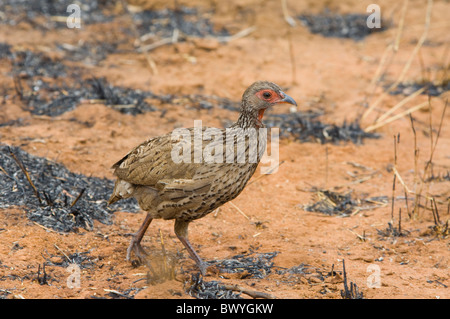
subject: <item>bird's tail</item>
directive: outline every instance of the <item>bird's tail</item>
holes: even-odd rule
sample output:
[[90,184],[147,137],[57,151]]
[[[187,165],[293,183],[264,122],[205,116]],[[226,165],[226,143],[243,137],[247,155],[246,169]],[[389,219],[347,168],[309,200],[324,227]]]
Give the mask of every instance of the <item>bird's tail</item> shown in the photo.
[[130,183],[120,179],[118,179],[115,184],[115,186],[111,196],[108,201],[108,205],[110,205],[118,201],[118,200],[131,197],[134,191],[134,185]]

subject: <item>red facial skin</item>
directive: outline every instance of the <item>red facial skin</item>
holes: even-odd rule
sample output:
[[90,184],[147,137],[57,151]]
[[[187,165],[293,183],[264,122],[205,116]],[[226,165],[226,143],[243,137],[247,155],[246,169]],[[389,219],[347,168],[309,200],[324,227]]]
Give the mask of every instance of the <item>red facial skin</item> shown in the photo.
[[265,109],[262,109],[258,111],[258,120],[261,124],[261,121],[263,117]]
[[[268,89],[264,90],[262,90],[257,92],[256,95],[257,96],[262,100],[266,101],[270,103],[274,103],[274,104],[282,100],[285,97],[281,97],[279,94],[272,90]],[[266,93],[270,94],[270,97],[265,97],[264,94],[268,94]]]
[[[281,102],[284,97],[280,96],[279,94],[272,90],[268,89],[264,90],[262,90],[257,92],[256,95],[258,97],[262,100],[273,104]],[[258,119],[260,123],[262,119],[264,114],[265,109],[262,109],[258,111]],[[266,94],[266,96],[268,92],[271,95],[268,97],[263,96]]]

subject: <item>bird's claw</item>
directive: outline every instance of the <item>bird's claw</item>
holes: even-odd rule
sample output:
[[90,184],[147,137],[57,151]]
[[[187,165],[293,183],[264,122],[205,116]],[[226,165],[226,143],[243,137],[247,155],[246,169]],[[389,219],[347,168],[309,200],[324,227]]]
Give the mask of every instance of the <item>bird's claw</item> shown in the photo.
[[197,265],[199,269],[202,276],[205,276],[206,274],[207,269],[209,265],[208,264],[208,263],[201,261],[197,263]]
[[136,239],[134,236],[133,237],[127,250],[126,260],[129,261],[131,260],[131,254],[133,251],[135,255],[138,259],[140,263],[143,263],[148,255],[147,253]]

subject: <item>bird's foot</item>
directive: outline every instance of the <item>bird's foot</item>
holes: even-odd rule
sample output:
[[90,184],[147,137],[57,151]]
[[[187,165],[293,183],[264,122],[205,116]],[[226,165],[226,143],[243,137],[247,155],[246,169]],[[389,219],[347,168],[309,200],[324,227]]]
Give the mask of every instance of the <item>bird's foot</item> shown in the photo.
[[201,276],[205,276],[206,274],[207,269],[209,265],[205,262],[201,260],[197,260],[199,261],[196,261],[196,263],[199,269],[201,274],[203,275]]
[[147,252],[144,250],[140,243],[136,238],[134,235],[127,250],[126,260],[131,262],[131,254],[133,251],[135,255],[138,259],[138,260],[141,264],[145,261],[147,256],[148,256]]
[[201,260],[198,260],[194,259],[195,263],[200,271],[200,272],[204,277],[206,274],[207,269],[208,271],[209,264],[200,259]]

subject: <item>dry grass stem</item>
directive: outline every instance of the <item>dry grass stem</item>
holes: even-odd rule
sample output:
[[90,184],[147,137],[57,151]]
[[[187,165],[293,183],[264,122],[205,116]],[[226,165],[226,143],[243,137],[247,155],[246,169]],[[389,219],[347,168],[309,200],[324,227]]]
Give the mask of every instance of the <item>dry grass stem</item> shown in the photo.
[[10,155],[15,161],[18,165],[26,177],[27,180],[31,186],[40,204],[41,203],[42,205],[42,201],[41,199],[38,191],[36,187],[32,181],[29,174],[24,165],[16,156],[13,152],[14,151],[10,150]]
[[289,14],[287,6],[287,0],[281,0],[282,4],[282,8],[284,19],[291,27],[295,27],[297,24],[296,22]]
[[[399,24],[394,42],[388,45],[385,50],[375,73],[369,86],[372,89],[368,90],[373,94],[377,84],[381,77],[392,61],[394,56],[398,51],[400,41],[404,26],[404,22],[407,10],[408,0],[405,0],[403,6],[400,20]],[[372,112],[381,100],[386,95],[385,91],[365,112],[362,117],[362,121]],[[382,71],[384,67],[384,72]]]
[[431,149],[429,161],[427,163],[423,178],[425,181],[427,170],[431,166],[434,154],[440,135],[442,127],[443,122],[448,104],[448,100],[447,99],[440,119],[440,121],[438,131],[436,135],[436,140],[433,144],[433,131],[431,119],[431,104],[429,100],[430,108],[430,133]]
[[[395,174],[394,173],[392,189],[391,208],[391,222],[392,224],[394,219],[393,214],[395,202],[395,191],[396,179],[397,175]],[[394,168],[397,167],[397,146],[399,142],[399,135],[395,136],[394,134]]]
[[57,250],[58,250],[66,257],[69,262],[73,262],[72,261],[64,251],[59,248],[55,243],[54,246]]
[[428,35],[429,28],[431,20],[431,15],[433,2],[432,0],[428,0],[426,15],[425,20],[425,24],[423,33],[412,52],[401,73],[396,82],[395,82],[391,85],[387,91],[388,92],[389,92],[396,88],[404,79],[414,59],[415,58],[426,39]]
[[422,87],[413,93],[402,100],[386,112],[382,115],[376,120],[376,123],[381,122],[398,109],[413,99],[417,96],[421,94],[426,88],[427,87]]
[[396,53],[398,50],[401,37],[404,27],[404,23],[408,5],[409,1],[410,0],[405,0],[402,8],[401,19],[400,19],[396,37],[393,48],[393,49]]
[[82,196],[84,193],[86,189],[85,188],[81,190],[81,191],[74,201],[71,203],[70,208],[72,208]]
[[137,50],[138,52],[143,53],[148,53],[148,52],[165,45],[170,44],[174,44],[178,42],[179,36],[179,31],[176,27],[173,32],[172,36],[167,38],[162,39],[151,44],[143,46],[139,46]]
[[48,228],[34,221],[33,222],[34,224],[40,227],[49,232],[52,232],[57,233],[61,235],[65,235],[64,233]]
[[[404,79],[411,66],[412,62],[418,53],[423,44],[427,38],[431,19],[430,20],[431,15],[433,2],[432,0],[428,0],[427,8],[426,13],[425,20],[425,24],[423,33],[404,66],[399,76],[395,82],[386,90],[381,94],[378,98],[366,111],[361,118],[364,119],[379,105],[386,95],[397,87]],[[400,31],[397,36],[396,43],[399,42],[399,37]],[[371,130],[372,130],[381,126],[374,127],[370,125]],[[394,43],[393,48],[395,52],[396,45]],[[400,25],[398,29],[400,30]]]
[[441,116],[438,130],[436,134],[436,139],[433,138],[433,130],[431,117],[432,115],[432,107],[430,99],[426,103],[430,106],[429,114],[430,113],[429,125],[430,135],[430,155],[428,160],[426,163],[422,176],[419,176],[418,169],[418,157],[419,151],[417,147],[417,137],[412,116],[410,114],[411,127],[413,132],[414,138],[414,191],[410,190],[404,181],[397,169],[397,160],[396,147],[395,150],[395,161],[393,169],[395,179],[395,176],[403,186],[405,194],[405,198],[407,198],[407,193],[415,195],[413,213],[409,213],[409,207],[407,207],[409,217],[417,217],[420,206],[420,201],[422,197],[430,201],[431,205],[435,204],[436,202],[435,198],[431,195],[428,194],[422,195],[426,179],[432,167],[433,158],[441,132],[446,111],[448,104],[448,99],[446,102]]
[[[374,87],[375,88],[368,91],[371,92],[372,95],[374,90],[381,77],[382,71],[385,64],[388,59],[389,53],[391,53],[390,57],[392,61],[393,44],[389,44],[385,49],[379,63],[376,71],[369,85],[370,88]],[[363,117],[367,116],[371,111],[370,112],[366,112]]]
[[159,231],[161,247],[163,254],[163,261],[164,273],[166,274],[168,272],[167,265],[167,256],[166,249],[165,249],[163,237],[161,229],[159,229]]
[[293,86],[297,84],[297,79],[296,64],[294,48],[293,46],[291,34],[291,30],[289,30],[287,34],[288,41],[289,47],[290,59],[291,63],[292,77],[292,84]]
[[416,131],[414,125],[414,121],[412,116],[411,113],[409,115],[414,138],[414,183],[417,183],[418,179],[418,162],[419,150],[417,146],[417,136]]
[[364,242],[365,241],[367,240],[367,236],[366,238],[365,235],[360,235],[351,229],[346,229],[349,231],[356,236],[357,236],[358,239]]
[[[136,41],[139,48],[141,45],[140,36],[136,26],[129,10],[128,5],[125,0],[121,0],[122,7],[126,14],[128,15],[131,22],[132,30],[135,35]],[[155,62],[148,52],[143,51],[144,55],[153,75],[157,75],[158,74],[158,70]]]
[[424,102],[408,109],[403,112],[389,118],[383,122],[380,122],[376,124],[370,126],[365,129],[365,132],[369,132],[381,127],[414,112],[428,105],[428,102]]
[[230,201],[229,200],[229,204],[232,206],[242,215],[248,220],[250,220],[250,219],[240,208]]
[[398,171],[396,167],[393,167],[393,171],[395,175],[404,188],[404,190],[408,193],[416,195],[416,193],[415,192],[410,190],[406,184]]
[[257,29],[256,26],[252,26],[244,29],[231,36],[222,36],[217,38],[219,42],[225,43],[229,43],[230,42],[247,36],[254,32]]

